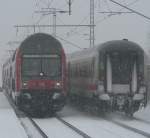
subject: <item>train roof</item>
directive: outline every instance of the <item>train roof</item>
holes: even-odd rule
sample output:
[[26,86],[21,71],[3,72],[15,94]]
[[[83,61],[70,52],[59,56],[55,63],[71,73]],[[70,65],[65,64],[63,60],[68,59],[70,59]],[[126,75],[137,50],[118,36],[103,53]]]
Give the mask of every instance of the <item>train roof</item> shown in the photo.
[[67,57],[69,61],[80,59],[94,57],[96,53],[98,53],[100,51],[108,51],[116,49],[123,50],[127,49],[129,50],[133,50],[137,51],[144,52],[144,51],[141,46],[134,42],[130,41],[126,40],[128,39],[125,39],[121,40],[114,40],[105,42],[94,47],[85,49],[84,50],[75,52],[71,54],[68,54]]
[[102,44],[98,45],[98,49],[101,50],[105,50],[109,49],[107,50],[116,49],[123,49],[121,50],[127,49],[140,51],[144,51],[141,46],[134,42],[130,41],[126,40],[128,39],[124,39],[122,40],[114,40],[106,42]]
[[48,34],[42,33],[38,33],[31,35],[24,40],[19,47],[19,48],[21,52],[21,53],[28,54],[33,54],[31,53],[38,54],[44,53],[47,54],[54,53],[56,54],[61,52],[62,50],[62,46],[60,42],[52,36]]

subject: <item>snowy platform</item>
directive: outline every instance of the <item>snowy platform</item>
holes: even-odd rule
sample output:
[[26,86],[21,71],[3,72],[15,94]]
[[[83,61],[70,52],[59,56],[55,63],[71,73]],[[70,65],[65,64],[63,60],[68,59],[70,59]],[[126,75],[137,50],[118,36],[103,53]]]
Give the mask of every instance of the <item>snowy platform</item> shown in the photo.
[[12,108],[8,102],[6,98],[2,92],[0,92],[0,138],[27,138],[27,136],[16,115]]

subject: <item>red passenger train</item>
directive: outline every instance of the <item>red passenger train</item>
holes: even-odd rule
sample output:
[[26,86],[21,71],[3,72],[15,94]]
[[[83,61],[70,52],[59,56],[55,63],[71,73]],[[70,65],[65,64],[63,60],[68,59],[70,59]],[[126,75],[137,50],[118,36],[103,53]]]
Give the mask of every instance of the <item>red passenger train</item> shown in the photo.
[[65,103],[66,95],[67,95],[66,90],[66,59],[63,47],[59,41],[50,35],[42,33],[37,33],[28,37],[23,41],[19,47],[3,66],[3,71],[2,75],[3,79],[3,87],[9,94],[15,102],[20,109],[29,113],[53,113],[57,111],[61,110]]

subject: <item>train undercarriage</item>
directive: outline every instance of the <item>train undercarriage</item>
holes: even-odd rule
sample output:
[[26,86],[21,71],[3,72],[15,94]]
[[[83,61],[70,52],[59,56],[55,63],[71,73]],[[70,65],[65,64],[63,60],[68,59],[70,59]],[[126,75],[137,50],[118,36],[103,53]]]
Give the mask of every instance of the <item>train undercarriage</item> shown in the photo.
[[28,91],[25,91],[21,92],[21,93],[15,100],[16,105],[23,111],[28,114],[32,116],[50,116],[54,114],[55,112],[59,111],[64,107],[65,103],[66,100],[64,95],[60,92],[55,91],[57,92],[41,91],[32,90]]

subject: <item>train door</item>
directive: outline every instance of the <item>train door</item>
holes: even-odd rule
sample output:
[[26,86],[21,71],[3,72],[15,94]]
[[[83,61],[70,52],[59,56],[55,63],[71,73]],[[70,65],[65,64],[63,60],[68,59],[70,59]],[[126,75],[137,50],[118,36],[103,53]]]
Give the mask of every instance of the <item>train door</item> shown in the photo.
[[129,54],[121,52],[112,52],[106,55],[106,78],[105,76],[106,84],[106,91],[110,93],[111,92],[115,93],[113,94],[118,94],[129,93],[131,91],[135,92],[136,90],[137,92],[137,62],[134,54],[129,53]]

